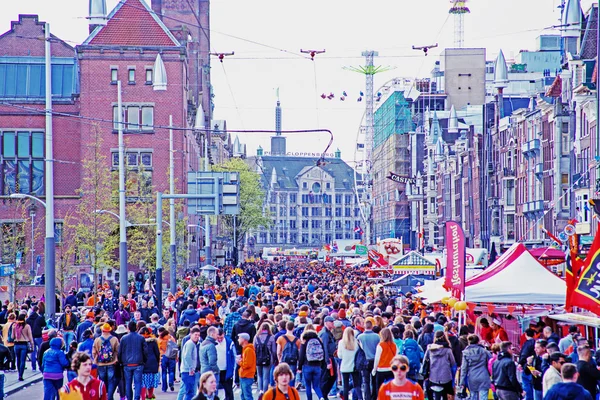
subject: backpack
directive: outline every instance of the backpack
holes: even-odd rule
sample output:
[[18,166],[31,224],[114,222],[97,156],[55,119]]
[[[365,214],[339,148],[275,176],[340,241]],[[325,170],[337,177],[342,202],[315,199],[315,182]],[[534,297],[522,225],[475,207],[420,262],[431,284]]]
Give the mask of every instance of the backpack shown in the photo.
[[179,351],[179,349],[176,343],[170,340],[168,341],[167,342],[167,346],[165,352],[165,356],[169,359],[176,359],[178,355]]
[[296,365],[298,361],[299,355],[298,348],[296,343],[297,339],[295,339],[292,342],[285,334],[284,336],[286,343],[282,352],[282,357],[281,361],[286,363],[290,365]]
[[412,341],[405,341],[401,354],[408,358],[410,371],[415,371],[415,372],[419,371],[421,364],[421,353],[415,341],[411,340]]
[[322,344],[318,338],[310,338],[306,344],[306,360],[309,362],[313,362],[324,361],[324,349]]
[[15,342],[14,333],[14,323],[13,323],[9,326],[7,334],[7,342],[9,343],[13,343]]
[[369,364],[364,351],[359,341],[357,341],[357,346],[358,346],[354,359],[354,371],[358,372],[367,370]]
[[257,366],[269,366],[271,363],[271,353],[268,347],[268,344],[270,337],[268,334],[264,342],[261,342],[257,336],[255,351],[256,349],[256,362]]
[[100,349],[98,353],[97,359],[98,363],[108,363],[112,362],[114,357],[114,353],[112,345],[110,342],[112,337],[105,339],[104,337],[100,337],[101,341]]
[[338,342],[342,339],[343,335],[343,332],[345,327],[342,325],[340,326],[334,326],[333,330],[332,328],[332,333],[334,338],[336,342]]

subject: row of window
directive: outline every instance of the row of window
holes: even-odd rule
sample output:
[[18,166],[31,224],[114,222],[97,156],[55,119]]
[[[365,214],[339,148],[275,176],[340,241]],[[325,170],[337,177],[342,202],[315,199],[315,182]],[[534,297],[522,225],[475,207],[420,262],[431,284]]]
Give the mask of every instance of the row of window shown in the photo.
[[[356,220],[353,225],[351,220],[342,221],[338,220],[334,221],[330,220],[321,221],[323,220],[310,220],[303,219],[301,222],[301,229],[308,229],[310,225],[311,229],[319,229],[323,228],[327,230],[331,230],[333,226],[337,229],[344,229],[348,230],[353,229],[361,225],[361,220]],[[288,225],[285,220],[279,220],[278,224],[276,220],[273,220],[273,226],[282,229],[287,229]],[[297,229],[297,221],[292,219],[289,223],[289,229]]]
[[[154,106],[149,104],[132,104],[128,103],[122,105],[123,111],[122,120],[124,132],[137,132],[152,133],[154,130]],[[118,131],[119,127],[118,118],[118,106],[113,106],[113,131]]]
[[[136,85],[136,66],[130,66],[127,70],[127,81],[129,85]],[[151,85],[153,82],[153,67],[147,65],[145,68],[144,80],[145,79],[144,83],[147,85]],[[117,84],[118,79],[119,81],[118,67],[112,65],[111,70],[111,84]]]
[[[324,216],[328,217],[332,217],[333,207],[325,207],[324,209],[320,207],[311,207],[309,216],[309,207],[301,207],[301,217],[316,216],[323,216],[323,209],[324,211]],[[335,217],[352,217],[352,210],[349,206],[342,209],[342,207],[335,207]],[[358,217],[360,214],[360,208],[354,208],[354,217]],[[280,211],[280,216],[285,216],[285,208],[281,206]],[[295,206],[293,209],[295,214]],[[272,213],[275,209],[273,207]],[[342,210],[344,211],[342,216]],[[293,216],[292,214],[289,215]]]
[[[43,58],[39,58],[39,62],[23,63],[21,62],[17,63],[6,57],[0,57],[0,98],[12,99],[35,98],[41,99],[45,97],[45,66],[43,62]],[[76,71],[73,59],[65,61],[67,64],[52,64],[52,94],[54,98],[71,98],[72,95],[77,92]]]
[[[301,195],[301,204],[333,204],[334,196],[326,193],[322,194],[316,194],[311,191],[310,193]],[[270,196],[270,203],[275,203],[286,204],[288,193],[282,192],[272,192]],[[335,204],[352,204],[354,195],[349,195],[335,194]],[[297,193],[289,193],[289,200],[291,204],[296,203],[297,199]]]
[[307,232],[300,235],[296,233],[290,233],[289,240],[285,233],[280,233],[278,237],[277,232],[271,232],[267,234],[267,232],[260,232],[258,239],[258,244],[276,243],[299,244],[304,244],[321,245],[325,243],[331,243],[335,240],[341,240],[345,239],[348,240],[353,239],[358,240],[360,239],[359,235],[354,235],[348,232],[344,233],[326,234],[325,235],[315,234],[309,235]]
[[44,194],[44,133],[32,131],[0,131],[1,155],[1,174],[0,185],[2,186],[0,192],[4,195],[9,195],[13,193],[21,193],[30,194],[38,196]]

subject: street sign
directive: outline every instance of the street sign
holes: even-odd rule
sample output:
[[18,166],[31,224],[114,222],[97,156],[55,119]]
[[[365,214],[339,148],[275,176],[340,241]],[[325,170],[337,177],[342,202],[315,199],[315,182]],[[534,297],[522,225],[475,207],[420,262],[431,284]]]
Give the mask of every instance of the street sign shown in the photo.
[[413,184],[415,183],[415,178],[405,177],[407,176],[402,176],[390,171],[388,176],[386,177],[389,179],[393,181],[398,183]]
[[188,195],[198,194],[203,196],[197,199],[192,198],[188,199],[188,213],[192,215],[236,215],[240,213],[239,190],[239,172],[188,172]]

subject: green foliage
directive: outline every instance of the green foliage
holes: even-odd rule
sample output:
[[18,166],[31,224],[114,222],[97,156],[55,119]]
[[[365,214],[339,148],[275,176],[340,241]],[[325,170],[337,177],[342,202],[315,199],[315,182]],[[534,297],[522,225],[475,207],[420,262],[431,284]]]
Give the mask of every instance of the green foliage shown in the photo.
[[235,228],[237,241],[236,246],[243,242],[244,236],[248,231],[262,227],[268,227],[272,223],[271,218],[263,213],[263,206],[265,198],[265,194],[260,185],[260,176],[256,173],[242,160],[237,158],[233,158],[222,164],[213,168],[216,171],[235,171],[240,173],[240,198],[241,210],[239,215],[234,218],[231,216],[225,216],[221,218],[228,233],[232,236]]

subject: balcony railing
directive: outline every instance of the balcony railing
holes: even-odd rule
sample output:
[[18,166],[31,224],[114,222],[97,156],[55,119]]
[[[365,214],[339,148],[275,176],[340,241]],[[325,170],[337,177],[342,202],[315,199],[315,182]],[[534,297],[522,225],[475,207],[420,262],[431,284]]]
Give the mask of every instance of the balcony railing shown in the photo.
[[543,175],[544,170],[543,169],[543,163],[539,163],[534,166],[535,175],[538,177],[542,177]]
[[538,153],[540,149],[540,140],[538,139],[533,139],[521,145],[521,150],[524,156],[527,157],[534,155],[537,151]]

